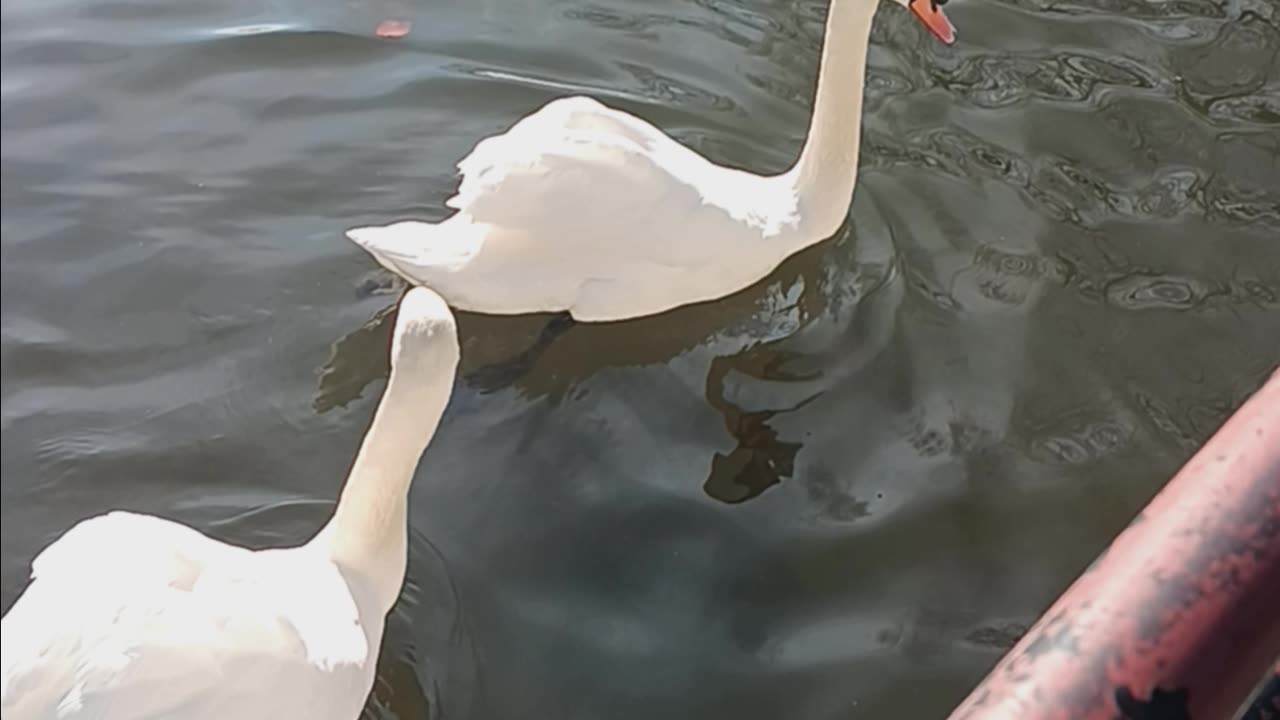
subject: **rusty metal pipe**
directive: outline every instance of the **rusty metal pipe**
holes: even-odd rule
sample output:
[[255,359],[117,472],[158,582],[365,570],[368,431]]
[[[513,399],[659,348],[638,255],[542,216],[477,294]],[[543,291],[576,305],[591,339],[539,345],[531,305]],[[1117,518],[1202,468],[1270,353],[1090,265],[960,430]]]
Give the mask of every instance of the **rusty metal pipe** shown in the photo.
[[1280,369],[1235,413],[1025,635],[951,715],[951,720],[1119,720],[1123,719],[1226,720],[1236,715],[1280,652],[1280,374]]

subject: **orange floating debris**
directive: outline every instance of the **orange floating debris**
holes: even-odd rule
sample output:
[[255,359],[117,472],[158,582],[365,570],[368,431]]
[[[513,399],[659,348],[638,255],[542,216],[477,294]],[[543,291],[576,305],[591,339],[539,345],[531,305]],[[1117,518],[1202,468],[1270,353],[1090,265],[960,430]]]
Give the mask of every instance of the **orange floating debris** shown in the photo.
[[377,37],[387,39],[395,39],[402,38],[408,35],[411,25],[408,21],[389,19],[381,22],[376,28],[374,32]]

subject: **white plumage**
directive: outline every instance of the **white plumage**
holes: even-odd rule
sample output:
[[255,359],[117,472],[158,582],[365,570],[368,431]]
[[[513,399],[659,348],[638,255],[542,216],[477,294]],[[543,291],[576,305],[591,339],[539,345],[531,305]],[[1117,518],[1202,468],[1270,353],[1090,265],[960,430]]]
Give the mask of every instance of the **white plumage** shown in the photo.
[[313,540],[300,547],[254,551],[216,541],[188,527],[162,518],[117,511],[80,522],[33,560],[31,584],[0,623],[0,712],[5,720],[184,718],[305,718],[350,720],[358,715],[370,691],[386,615],[399,592],[405,569],[407,534],[406,499],[413,472],[449,398],[458,357],[456,331],[447,305],[427,289],[414,289],[402,302],[393,343],[391,377],[331,521]]
[[[483,140],[459,166],[464,176],[457,194],[445,202],[460,211],[440,225],[414,222],[351,230],[348,235],[366,248],[388,268],[439,289],[454,306],[494,313],[570,310],[578,320],[605,320],[642,314],[637,305],[662,309],[691,301],[712,299],[754,282],[776,264],[771,250],[797,231],[799,219],[794,193],[771,191],[780,181],[716,166],[637,119],[582,96],[555,100],[505,134]],[[723,265],[723,253],[733,250],[739,261]],[[654,232],[661,226],[679,232],[669,238]]]
[[[350,229],[347,235],[391,271],[437,290],[456,308],[495,314],[566,311],[581,321],[610,321],[655,314],[678,306],[724,297],[760,280],[796,251],[831,236],[846,218],[856,177],[866,53],[877,0],[831,0],[814,110],[807,141],[796,165],[783,175],[764,176],[713,164],[643,120],[585,97],[557,98],[514,124],[506,133],[484,139],[457,165],[462,177],[458,192],[445,203],[458,212],[438,224],[413,221]],[[936,33],[945,21],[928,0],[910,0],[911,7]]]
[[[258,551],[227,545],[172,521],[126,512],[114,512],[79,523],[34,560],[31,584],[0,623],[0,707],[4,720],[294,718],[347,720],[358,715],[371,688],[385,620],[403,582],[406,560],[406,506],[409,483],[450,397],[459,352],[454,321],[445,301],[464,309],[497,314],[568,310],[578,320],[605,321],[647,315],[733,293],[764,277],[789,255],[836,232],[848,210],[856,175],[867,43],[878,0],[831,0],[812,123],[800,159],[786,174],[762,176],[713,164],[636,117],[581,97],[554,100],[498,136],[485,139],[459,165],[463,182],[446,204],[458,212],[440,224],[408,222],[349,230],[349,236],[390,269],[441,293],[415,288],[403,299],[392,346],[392,373],[331,520],[311,541],[299,547]],[[929,0],[894,0],[909,7],[946,41],[950,30]]]

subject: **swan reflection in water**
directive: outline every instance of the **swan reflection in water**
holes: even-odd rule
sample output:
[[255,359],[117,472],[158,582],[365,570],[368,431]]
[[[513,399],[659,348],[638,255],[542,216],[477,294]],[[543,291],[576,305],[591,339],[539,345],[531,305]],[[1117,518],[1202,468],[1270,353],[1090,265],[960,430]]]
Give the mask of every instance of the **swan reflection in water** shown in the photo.
[[[708,457],[702,488],[711,497],[730,504],[750,500],[793,475],[806,432],[802,422],[783,431],[786,418],[812,403],[850,402],[847,389],[824,401],[825,393],[867,370],[892,342],[913,342],[916,323],[898,323],[901,312],[976,312],[1007,338],[1024,315],[1009,310],[1035,301],[1046,279],[1002,272],[998,252],[983,244],[974,249],[951,247],[949,238],[928,238],[929,228],[910,219],[940,202],[936,197],[906,201],[898,192],[890,204],[879,200],[896,187],[892,178],[872,171],[855,199],[853,218],[836,238],[795,255],[765,280],[722,300],[683,307],[660,315],[609,323],[581,323],[559,326],[556,315],[499,316],[459,313],[462,356],[460,393],[504,394],[518,402],[566,403],[618,371],[663,366],[718,416],[730,443]],[[953,358],[933,351],[941,342],[934,337],[917,340],[931,351],[912,353],[916,367],[896,370],[910,372],[925,416],[891,430],[912,453],[935,454],[940,436],[1002,436],[1012,405],[1012,390],[1001,391],[999,377],[1021,361],[1017,346],[990,347],[985,355],[972,338],[954,337],[956,351],[964,354],[965,368],[957,368]],[[322,371],[313,407],[320,413],[345,404],[386,372],[378,352],[393,306],[378,310],[366,324],[337,341]],[[930,335],[973,334],[973,324],[963,327],[941,321],[928,323]],[[826,482],[810,492],[846,509],[852,505]],[[960,372],[978,376],[975,380],[941,382],[929,376]],[[981,397],[951,398],[961,384],[981,389]],[[923,258],[898,250],[898,243],[935,250]],[[851,435],[878,436],[876,429],[851,430]],[[867,453],[885,452],[866,441]],[[1016,241],[1034,243],[1034,234]],[[955,430],[966,423],[979,429]],[[1023,229],[1036,227],[1028,217]]]

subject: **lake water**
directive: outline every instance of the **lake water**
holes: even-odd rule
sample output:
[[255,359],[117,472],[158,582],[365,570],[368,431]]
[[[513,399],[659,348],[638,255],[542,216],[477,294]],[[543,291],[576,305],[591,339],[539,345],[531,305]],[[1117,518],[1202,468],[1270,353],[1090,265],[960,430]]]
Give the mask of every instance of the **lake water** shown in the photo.
[[[959,701],[1016,638],[1276,364],[1280,339],[1280,6],[1270,0],[957,0],[947,6],[960,40],[946,48],[899,7],[883,4],[872,40],[861,175],[847,231],[789,260],[762,283],[731,298],[633,322],[572,328],[521,373],[471,376],[527,348],[548,318],[461,316],[465,376],[448,413],[420,469],[412,498],[410,578],[390,621],[370,718],[940,718]],[[798,151],[807,120],[826,4],[817,0],[435,0],[183,0],[6,0],[2,12],[3,559],[0,598],[6,610],[23,588],[33,554],[80,519],[115,507],[157,513],[254,547],[301,542],[323,521],[368,421],[385,374],[390,295],[365,292],[376,264],[341,234],[347,227],[409,216],[438,219],[457,181],[453,166],[476,143],[557,94],[586,93],[644,117],[715,161],[766,173],[783,169]],[[376,39],[373,28],[389,17],[413,24],[405,39]]]

